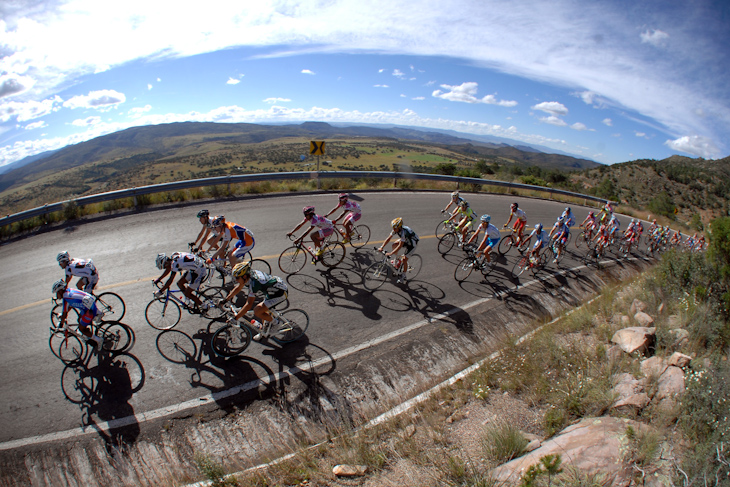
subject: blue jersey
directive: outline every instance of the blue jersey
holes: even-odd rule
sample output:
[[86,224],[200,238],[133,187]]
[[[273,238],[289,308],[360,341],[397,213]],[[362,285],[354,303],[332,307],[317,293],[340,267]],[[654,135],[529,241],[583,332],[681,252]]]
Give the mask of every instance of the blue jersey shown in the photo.
[[97,310],[96,305],[96,300],[93,295],[77,289],[71,288],[67,288],[64,293],[63,296],[64,309],[73,308],[79,309],[80,314],[90,309],[95,315]]

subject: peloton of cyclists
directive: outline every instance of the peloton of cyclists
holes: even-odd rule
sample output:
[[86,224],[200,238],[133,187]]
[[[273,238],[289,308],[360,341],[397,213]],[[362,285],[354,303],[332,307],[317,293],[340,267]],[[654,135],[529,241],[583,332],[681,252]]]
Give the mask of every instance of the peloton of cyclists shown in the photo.
[[58,328],[63,328],[66,323],[69,310],[73,308],[77,309],[79,316],[79,330],[95,344],[97,351],[101,349],[103,340],[99,336],[95,334],[90,326],[94,323],[99,321],[99,311],[96,305],[96,300],[94,296],[79,289],[67,288],[66,283],[64,279],[60,279],[52,285],[52,292],[56,298],[62,300],[63,304],[62,313],[60,317]]
[[514,216],[516,218],[515,222],[513,226],[513,230],[517,233],[517,238],[516,247],[520,245],[523,239],[523,231],[525,227],[527,220],[526,214],[523,210],[519,208],[517,202],[513,202],[510,206],[510,213],[508,221],[503,225],[506,229]]
[[203,259],[191,253],[183,252],[176,252],[168,256],[164,253],[157,254],[156,263],[157,268],[164,271],[153,283],[157,286],[167,275],[171,275],[166,282],[154,295],[159,298],[163,296],[165,291],[169,289],[177,273],[181,271],[182,275],[177,282],[179,288],[186,297],[195,304],[198,310],[205,310],[210,307],[210,303],[203,303],[192,291],[197,291],[207,273],[207,270]]
[[338,205],[325,215],[324,218],[328,217],[338,209],[343,208],[342,214],[338,217],[332,220],[334,224],[341,218],[347,214],[343,223],[347,234],[343,240],[343,244],[349,243],[351,239],[354,223],[360,220],[362,211],[360,205],[356,202],[350,201],[347,193],[342,193],[338,197],[339,201]]
[[[242,262],[233,267],[232,274],[236,285],[222,302],[229,302],[242,291],[247,298],[245,304],[235,315],[235,320],[241,320],[248,311],[253,308],[254,314],[261,323],[259,331],[252,339],[259,342],[263,337],[267,337],[272,324],[276,320],[271,313],[270,308],[286,300],[288,291],[288,287],[280,277],[267,274],[261,271],[251,269],[250,262]],[[262,293],[264,300],[254,307],[255,296]],[[259,325],[254,320],[254,326]]]
[[[405,271],[408,267],[408,257],[414,253],[419,241],[419,237],[410,227],[403,225],[403,219],[399,217],[392,220],[391,224],[392,230],[378,250],[383,252],[384,248],[395,235],[400,239],[392,244],[392,251],[385,254],[388,256],[396,256],[391,262],[397,270],[403,269]],[[401,257],[397,257],[397,253],[401,248],[405,248],[405,252]],[[405,282],[406,278],[404,271],[397,282]]]
[[465,245],[472,244],[478,237],[479,233],[484,229],[485,233],[484,238],[474,253],[477,258],[480,252],[482,253],[487,263],[491,262],[491,258],[490,253],[493,248],[496,247],[500,239],[500,233],[498,228],[490,223],[491,219],[490,215],[486,214],[481,216],[480,223],[475,230],[475,232]]
[[65,270],[65,284],[67,286],[73,277],[78,277],[77,288],[82,290],[87,293],[92,294],[99,280],[99,276],[95,266],[91,259],[71,259],[67,251],[63,251],[57,254],[57,261],[60,267]]
[[318,230],[311,234],[315,249],[314,255],[318,257],[322,255],[323,251],[321,247],[325,238],[333,234],[335,230],[332,221],[320,215],[315,215],[315,206],[307,206],[303,208],[304,220],[297,225],[291,232],[287,233],[287,237],[291,237],[297,230],[307,223],[311,226],[299,237],[294,240],[302,241],[316,226]]

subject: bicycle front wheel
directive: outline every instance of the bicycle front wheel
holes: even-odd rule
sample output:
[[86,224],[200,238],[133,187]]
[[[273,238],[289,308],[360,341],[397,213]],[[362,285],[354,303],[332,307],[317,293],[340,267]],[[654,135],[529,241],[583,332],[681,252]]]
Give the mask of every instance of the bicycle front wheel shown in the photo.
[[440,221],[436,228],[435,235],[436,237],[440,239],[442,237],[446,234],[451,232],[452,231],[451,227],[451,223],[447,221]]
[[327,267],[331,268],[336,266],[340,264],[344,258],[346,253],[345,246],[340,242],[332,242],[323,247],[323,252],[321,256],[322,263]]
[[411,280],[416,278],[419,274],[422,268],[422,260],[421,255],[415,254],[408,257],[407,269],[405,272],[405,276],[407,280]]
[[278,264],[281,271],[287,274],[294,274],[302,270],[302,268],[306,265],[307,257],[307,252],[302,248],[298,246],[291,246],[282,252],[278,260]]
[[177,325],[181,318],[181,310],[179,305],[173,300],[165,298],[154,298],[147,306],[145,310],[145,318],[150,326],[158,330],[166,330],[171,329]]
[[443,255],[447,253],[452,249],[455,244],[456,240],[456,235],[451,232],[444,235],[439,239],[438,246],[438,252]]
[[509,252],[509,250],[513,247],[514,243],[514,236],[511,234],[501,239],[500,240],[497,249],[499,255],[504,255]]
[[476,264],[476,259],[471,257],[465,257],[456,267],[454,274],[454,278],[459,282],[462,282],[468,278],[471,274]]
[[123,317],[125,315],[126,309],[125,303],[121,297],[115,293],[111,292],[106,292],[96,296],[96,304],[98,309],[102,314],[103,320],[108,321],[120,321]]
[[369,227],[366,225],[362,224],[354,227],[353,230],[350,242],[350,245],[354,248],[361,248],[369,242],[371,234]]
[[363,275],[363,284],[366,289],[370,290],[374,290],[380,287],[388,277],[390,266],[384,261],[376,262],[370,265],[365,271]]
[[[51,323],[54,327],[58,327],[60,323],[60,319],[62,315],[63,308],[63,304],[60,303],[54,306],[50,314]],[[70,324],[78,324],[79,313],[77,308],[69,308],[69,312],[67,314],[67,318],[66,322]],[[75,321],[71,320],[75,317]]]
[[309,317],[306,312],[300,309],[291,309],[281,313],[281,322],[277,325],[277,328],[272,330],[271,338],[280,344],[289,343],[297,340],[304,335],[309,325]]
[[56,354],[66,365],[70,365],[78,363],[82,361],[86,354],[86,345],[80,338],[72,334],[70,334],[61,340],[58,346],[58,350]]
[[215,332],[211,340],[211,347],[216,354],[223,357],[233,357],[243,352],[251,344],[251,332],[245,325],[239,326],[234,326],[226,324]]
[[134,331],[128,326],[119,322],[110,322],[112,323],[103,324],[97,334],[103,339],[102,348],[106,351],[117,354],[127,351],[131,348],[134,342]]
[[512,270],[512,278],[517,279],[529,266],[529,260],[526,256],[519,259],[514,266]]
[[258,270],[267,274],[271,275],[271,268],[270,264],[266,261],[262,259],[252,259],[251,262],[251,270]]
[[[224,298],[228,295],[228,291],[224,287],[217,286],[213,287],[209,287],[197,293],[203,303],[212,302],[216,302]],[[215,320],[221,318],[225,312],[216,306],[212,306],[207,309],[201,311],[201,315],[209,319]]]

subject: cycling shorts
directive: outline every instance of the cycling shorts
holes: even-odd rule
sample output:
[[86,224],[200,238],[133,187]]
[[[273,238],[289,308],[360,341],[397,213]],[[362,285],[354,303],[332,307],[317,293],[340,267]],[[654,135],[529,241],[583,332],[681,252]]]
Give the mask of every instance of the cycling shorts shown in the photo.
[[409,257],[407,256],[411,256],[414,253],[417,246],[417,243],[406,241],[404,241],[403,249],[404,248],[405,249],[404,256]]
[[266,289],[265,296],[265,300],[261,303],[268,308],[270,308],[286,300],[288,295],[288,288],[286,284],[281,280],[277,280],[277,282]]
[[497,246],[497,245],[500,240],[500,238],[490,238],[487,236],[485,236],[479,248],[479,250],[483,250],[487,248],[491,249]]
[[182,277],[188,284],[190,288],[194,290],[198,290],[201,284],[203,279],[206,275],[204,268],[200,270],[190,270],[185,272]]
[[522,234],[526,224],[526,220],[522,220],[518,218],[515,222],[513,226],[513,229],[520,235]]
[[344,223],[350,222],[355,222],[359,221],[361,217],[361,213],[354,213],[350,212],[345,218]]
[[533,250],[537,250],[542,247],[543,241],[540,239],[538,239],[533,246]]
[[82,289],[83,291],[91,294],[93,290],[98,282],[99,278],[98,273],[93,274],[95,275],[89,276],[85,276],[79,279],[77,285],[82,285]]
[[246,245],[246,243],[242,240],[238,240],[234,248],[233,255],[238,259],[242,259],[248,252],[254,248],[255,242],[253,237],[251,235],[250,244]]
[[334,228],[330,227],[331,228],[323,228],[317,231],[318,234],[322,239],[333,234],[334,232]]

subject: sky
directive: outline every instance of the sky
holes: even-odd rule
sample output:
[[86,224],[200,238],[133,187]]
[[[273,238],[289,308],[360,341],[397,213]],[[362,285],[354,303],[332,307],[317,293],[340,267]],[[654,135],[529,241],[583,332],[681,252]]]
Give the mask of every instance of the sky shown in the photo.
[[645,158],[661,160],[674,154],[712,159],[730,156],[730,1],[724,0],[409,0],[215,0],[207,2],[180,0],[1,0],[0,15],[0,165],[135,126],[186,121],[233,123],[300,123],[306,121],[395,124],[509,138],[607,164]]

